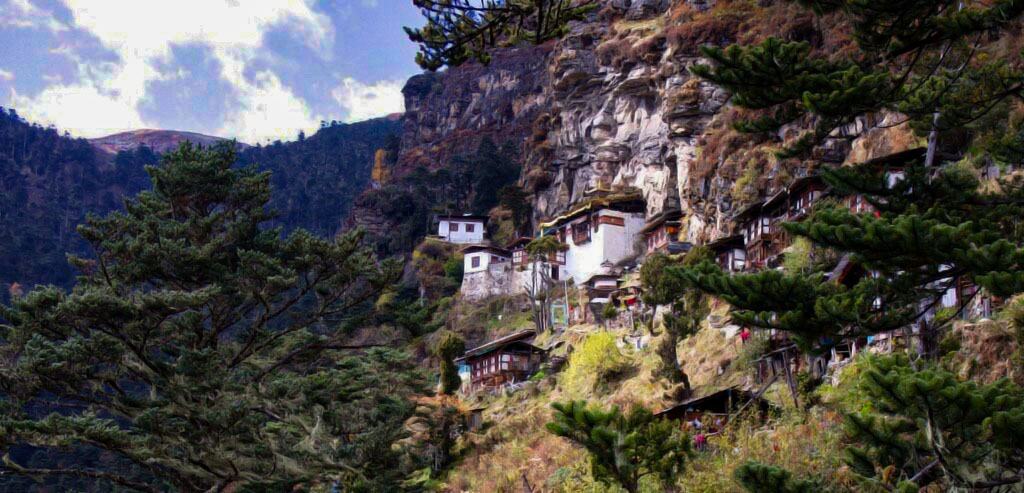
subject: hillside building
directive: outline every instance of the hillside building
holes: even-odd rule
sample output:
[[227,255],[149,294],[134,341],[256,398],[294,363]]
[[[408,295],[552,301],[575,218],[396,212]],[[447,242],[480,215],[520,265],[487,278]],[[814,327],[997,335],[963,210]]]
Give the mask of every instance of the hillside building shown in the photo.
[[479,390],[498,387],[502,385],[526,381],[541,365],[545,351],[531,344],[536,335],[535,330],[524,330],[492,341],[467,351],[456,363],[469,367],[469,386],[463,389],[466,393]]
[[682,212],[678,210],[668,210],[655,216],[645,224],[641,231],[644,235],[647,255],[657,252],[668,254],[677,254],[684,253],[690,250],[692,244],[678,240],[681,227]]
[[564,265],[560,266],[559,279],[571,278],[578,284],[594,275],[603,273],[603,264],[617,265],[622,262],[639,256],[637,241],[645,224],[645,205],[640,193],[625,193],[593,198],[561,215],[539,226],[544,235],[552,234],[557,235],[560,241],[568,245]]
[[499,264],[507,264],[512,260],[508,250],[486,245],[478,244],[480,245],[470,245],[460,250],[464,257],[464,274],[485,271],[493,266],[504,267]]
[[448,242],[462,244],[479,244],[484,242],[486,235],[486,225],[489,218],[486,216],[467,215],[440,215],[436,216],[435,220],[438,224],[438,236]]
[[721,238],[706,245],[713,255],[717,264],[726,272],[740,272],[746,269],[746,251],[744,247],[744,239],[743,235],[734,235]]

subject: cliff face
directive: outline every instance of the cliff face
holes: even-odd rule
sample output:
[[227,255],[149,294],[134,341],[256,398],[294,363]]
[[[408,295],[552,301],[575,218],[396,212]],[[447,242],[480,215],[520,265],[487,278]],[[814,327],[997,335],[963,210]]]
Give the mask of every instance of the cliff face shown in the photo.
[[[648,216],[672,207],[684,211],[683,240],[703,242],[729,233],[731,216],[739,209],[825,162],[840,163],[850,154],[862,159],[913,146],[915,140],[901,128],[863,132],[863,126],[856,126],[806,160],[778,161],[771,152],[796,133],[796,129],[759,137],[736,133],[729,125],[737,113],[722,90],[693,76],[688,68],[703,61],[698,53],[700,45],[755,41],[770,33],[791,40],[812,40],[809,15],[786,2],[723,0],[611,0],[587,22],[573,24],[570,34],[554,44],[497,51],[490,66],[470,64],[440,73],[414,76],[405,88],[406,107],[401,148],[394,165],[396,175],[406,174],[419,165],[433,170],[447,165],[451,157],[472,148],[483,137],[520,144],[524,168],[520,182],[533,196],[535,222],[561,212],[593,188],[636,187],[646,198]],[[356,211],[356,222],[375,228],[372,211]]]
[[509,141],[517,142],[525,139],[537,114],[551,104],[546,89],[551,84],[546,62],[552,51],[552,44],[497,50],[492,63],[486,67],[473,62],[445,72],[423,74],[412,77],[403,89],[406,111],[403,122],[403,133],[395,175],[400,176],[421,165],[431,170],[446,165],[453,156],[470,152],[487,136],[499,144]]

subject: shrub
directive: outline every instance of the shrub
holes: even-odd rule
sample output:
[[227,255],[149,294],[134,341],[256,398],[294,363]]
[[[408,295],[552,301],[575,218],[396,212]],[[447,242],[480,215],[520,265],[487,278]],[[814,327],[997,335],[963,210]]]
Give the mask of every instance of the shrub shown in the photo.
[[607,332],[600,332],[589,335],[575,351],[570,356],[568,369],[566,372],[564,381],[569,390],[594,391],[602,384],[621,374],[629,367],[629,363],[617,347],[614,335]]
[[457,254],[447,260],[444,265],[444,269],[445,277],[455,282],[461,282],[464,274],[464,259],[461,254]]

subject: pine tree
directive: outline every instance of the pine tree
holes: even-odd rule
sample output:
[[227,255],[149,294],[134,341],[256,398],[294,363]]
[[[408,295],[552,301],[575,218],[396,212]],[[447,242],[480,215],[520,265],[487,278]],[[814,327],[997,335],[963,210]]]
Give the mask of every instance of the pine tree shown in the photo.
[[740,121],[736,126],[740,131],[757,132],[773,131],[792,123],[811,123],[811,128],[779,153],[784,156],[802,155],[824,140],[836,137],[835,131],[863,116],[883,111],[900,112],[915,129],[928,135],[933,152],[929,152],[928,165],[934,163],[934,143],[940,132],[957,129],[975,121],[1009,98],[1017,98],[1024,87],[1024,72],[997,51],[1000,37],[1012,36],[1009,30],[1024,11],[1024,0],[999,0],[986,4],[967,3],[960,0],[883,0],[868,2],[860,0],[802,0],[798,3],[812,10],[837,31],[851,30],[855,49],[824,52],[807,42],[787,42],[774,36],[754,46],[704,47],[701,52],[715,63],[695,66],[692,72],[729,90],[734,105],[758,111],[760,116]]
[[[818,13],[848,24],[852,30],[853,55],[843,58],[820,52],[808,43],[787,43],[773,37],[756,46],[704,49],[714,65],[695,67],[694,72],[729,89],[734,105],[761,112],[761,118],[741,121],[737,128],[751,132],[774,130],[785,124],[813,122],[813,130],[782,150],[784,155],[798,155],[836,134],[834,130],[862,116],[882,111],[899,112],[917,132],[929,136],[925,153],[906,152],[889,160],[821,171],[824,178],[840,196],[861,195],[877,209],[877,215],[854,214],[839,206],[821,207],[802,223],[783,225],[791,235],[808,237],[817,247],[839,252],[868,273],[852,285],[839,285],[827,272],[786,274],[775,271],[729,276],[710,264],[689,270],[688,277],[702,288],[729,301],[735,309],[732,317],[740,323],[788,331],[804,349],[812,350],[847,339],[918,326],[921,352],[935,357],[940,331],[951,319],[933,317],[944,293],[966,279],[1001,297],[1024,291],[1022,235],[1013,225],[1022,217],[1024,201],[1019,180],[1007,179],[985,191],[971,170],[961,166],[936,168],[939,139],[985,115],[987,111],[1022,97],[1024,72],[999,54],[1000,41],[1024,9],[1024,1],[1004,0],[984,6],[948,0],[808,1],[801,2]],[[1012,156],[1014,137],[992,139],[976,149],[999,148]],[[989,124],[1007,129],[1007,122],[997,119]],[[892,179],[896,166],[903,178]]]
[[440,337],[435,348],[435,354],[440,360],[440,373],[442,393],[448,395],[454,394],[461,386],[462,380],[458,372],[458,368],[454,361],[455,359],[463,354],[465,350],[465,343],[462,337],[453,332],[445,331]]
[[974,490],[1024,484],[1024,390],[1004,380],[984,385],[966,381],[937,364],[926,363],[916,369],[905,353],[871,358],[860,387],[871,404],[871,411],[847,414],[846,431],[855,445],[847,450],[846,462],[860,475],[872,481],[890,485],[907,482],[921,488],[934,483],[950,489]]
[[490,62],[489,49],[503,45],[513,45],[522,41],[538,44],[562,37],[568,30],[568,22],[582,19],[600,5],[594,0],[413,0],[413,4],[420,9],[427,22],[423,28],[404,28],[409,38],[421,46],[415,60],[423,69],[434,71],[446,66],[454,67],[472,59],[485,64]]
[[618,485],[630,493],[638,492],[640,483],[644,477],[651,476],[667,486],[684,470],[690,450],[689,438],[680,432],[675,422],[655,417],[648,409],[636,405],[629,413],[623,414],[617,406],[607,410],[587,405],[586,401],[570,401],[565,403],[552,403],[555,418],[546,425],[549,432],[569,440],[585,448],[590,455],[592,473],[595,479],[610,485]]
[[703,293],[676,270],[668,270],[672,266],[684,267],[693,266],[710,259],[710,253],[705,247],[696,247],[686,254],[681,262],[676,262],[666,255],[657,253],[648,257],[641,268],[641,280],[644,286],[644,297],[645,303],[651,304],[657,312],[658,305],[671,304],[671,310],[663,314],[664,336],[656,349],[661,361],[660,367],[655,371],[655,375],[664,378],[673,384],[679,384],[679,388],[673,391],[671,395],[672,400],[682,400],[691,396],[692,390],[688,375],[684,372],[684,363],[678,360],[678,345],[685,340],[699,331],[702,323],[710,311],[707,301]]
[[754,462],[748,462],[739,466],[734,473],[735,480],[748,491],[752,493],[812,493],[818,490],[813,483],[807,480],[795,480],[789,472],[779,468]]
[[[346,356],[348,333],[370,314],[373,299],[399,278],[400,266],[394,261],[379,262],[361,243],[362,233],[356,230],[329,241],[300,230],[282,237],[280,229],[260,226],[272,220],[270,174],[235,166],[233,143],[206,150],[187,143],[165,156],[161,165],[147,168],[154,187],[125,202],[125,211],[88,219],[78,230],[95,254],[89,258],[71,257],[81,276],[71,293],[52,287],[39,288],[0,309],[0,361],[0,447],[31,445],[43,450],[100,449],[131,463],[134,471],[23,467],[8,457],[0,467],[6,475],[71,476],[98,480],[141,491],[222,491],[226,488],[267,488],[318,479],[336,479],[352,491],[383,487],[399,475],[401,455],[394,446],[404,435],[403,423],[415,409],[408,396],[427,391],[425,379],[404,355],[377,347],[362,356]],[[135,470],[152,479],[142,482],[130,479]]]

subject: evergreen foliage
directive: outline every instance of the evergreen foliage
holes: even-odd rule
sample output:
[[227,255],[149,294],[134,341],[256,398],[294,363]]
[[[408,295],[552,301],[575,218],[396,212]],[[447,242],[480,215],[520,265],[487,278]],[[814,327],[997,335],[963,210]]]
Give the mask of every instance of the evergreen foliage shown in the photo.
[[519,186],[511,185],[507,185],[499,190],[498,194],[499,198],[499,204],[510,212],[512,221],[517,234],[522,234],[524,227],[529,225],[531,208],[528,193]]
[[645,408],[637,406],[624,415],[617,406],[607,410],[594,406],[588,406],[585,401],[569,401],[564,403],[551,403],[554,410],[553,420],[546,425],[550,433],[564,438],[586,449],[590,456],[592,473],[595,479],[610,485],[618,485],[630,493],[639,492],[641,481],[646,477],[651,477],[668,486],[684,469],[690,450],[690,439],[680,431],[674,422],[658,418]]
[[453,332],[445,331],[440,337],[436,345],[435,354],[440,359],[440,368],[441,390],[443,394],[450,395],[454,394],[461,386],[462,380],[458,372],[458,367],[454,361],[458,357],[462,356],[465,351],[465,341],[461,336]]
[[120,207],[122,190],[133,194],[149,185],[142,166],[157,163],[154,151],[145,147],[119,153],[112,164],[105,163],[87,140],[59,133],[55,128],[48,128],[26,122],[13,110],[0,109],[0,301],[8,300],[8,287],[15,282],[29,290],[33,285],[49,283],[66,286],[74,280],[74,270],[69,266],[65,257],[66,252],[83,253],[87,248],[86,244],[73,230],[84,219],[87,211],[106,212]]
[[234,167],[236,156],[231,142],[210,150],[185,144],[165,156],[161,165],[147,168],[154,188],[125,202],[125,211],[91,217],[78,229],[94,256],[71,258],[81,277],[70,293],[51,286],[39,288],[0,309],[3,362],[0,366],[0,444],[5,449],[25,444],[51,451],[87,447],[108,451],[153,479],[142,483],[119,471],[66,468],[26,468],[8,458],[2,467],[6,475],[71,476],[98,480],[141,491],[195,491],[247,487],[259,489],[320,479],[339,480],[350,491],[382,489],[400,477],[401,454],[394,446],[405,434],[403,423],[414,411],[409,396],[427,391],[425,379],[402,353],[376,347],[362,356],[344,356],[349,330],[370,315],[373,299],[398,278],[400,267],[395,261],[379,262],[362,244],[362,232],[355,231],[328,242],[301,229],[282,237],[280,229],[262,227],[272,219],[270,173]]
[[527,295],[531,301],[535,324],[539,330],[544,331],[551,328],[550,316],[552,299],[551,292],[555,283],[548,271],[548,266],[552,256],[568,250],[568,245],[561,243],[554,235],[546,235],[533,240],[525,246],[525,250],[531,261],[531,280],[525,287]]
[[702,291],[694,286],[676,270],[668,269],[672,266],[685,267],[708,261],[711,257],[710,251],[705,247],[696,247],[687,253],[680,263],[663,254],[655,254],[648,257],[641,269],[641,280],[645,288],[644,295],[645,302],[653,305],[656,311],[659,305],[669,303],[672,310],[663,314],[665,336],[655,349],[662,362],[655,374],[671,383],[682,385],[681,392],[677,392],[676,398],[688,398],[693,393],[688,376],[683,369],[683,363],[678,360],[678,344],[698,332],[704,319],[709,315],[710,309]]
[[[160,155],[144,145],[112,155],[97,150],[89,141],[24,121],[14,110],[0,109],[0,302],[8,299],[8,287],[15,282],[28,289],[37,284],[52,284],[69,289],[76,274],[65,258],[65,253],[86,254],[89,245],[75,233],[75,228],[85,220],[87,212],[102,214],[123,208],[122,199],[149,188],[150,181],[144,167],[158,163]],[[338,231],[356,196],[366,187],[375,149],[397,149],[397,135],[401,127],[398,121],[378,119],[353,124],[325,123],[316,134],[303,140],[248,148],[238,152],[238,163],[272,171],[273,194],[271,204],[279,213],[270,223],[288,229],[303,228],[328,237]]]
[[794,480],[789,472],[779,468],[754,462],[747,462],[739,466],[734,473],[735,480],[750,493],[812,493],[818,491],[812,482],[805,480]]
[[938,331],[951,317],[932,317],[944,294],[961,279],[968,279],[997,296],[1009,296],[1024,290],[1024,251],[1021,247],[1024,238],[1015,226],[1016,218],[1024,217],[1021,189],[1009,182],[998,192],[984,192],[972,172],[961,165],[934,170],[924,167],[921,156],[905,162],[904,177],[889,184],[884,173],[867,166],[823,170],[824,178],[841,194],[859,193],[877,207],[879,214],[855,214],[837,204],[817,209],[804,222],[783,224],[791,234],[807,237],[816,245],[847,254],[849,261],[875,274],[864,274],[856,283],[838,284],[828,272],[819,271],[809,274],[766,271],[750,274],[728,275],[709,262],[688,270],[685,275],[703,289],[723,298],[734,307],[733,317],[738,323],[788,331],[805,349],[855,337],[902,329],[911,324],[926,323],[924,348],[930,355],[937,347]]
[[773,36],[753,46],[705,47],[701,51],[714,64],[694,66],[693,73],[726,88],[732,95],[732,104],[760,112],[758,117],[740,121],[736,129],[749,132],[776,131],[785,124],[811,123],[812,128],[779,152],[783,156],[801,155],[831,136],[833,132],[863,116],[887,110],[902,113],[916,130],[926,134],[958,129],[977,120],[1009,98],[1019,98],[1024,82],[1022,68],[993,53],[1024,10],[1024,0],[1001,0],[987,4],[967,3],[956,0],[883,0],[868,2],[857,0],[803,0],[799,2],[820,16],[830,15],[852,30],[853,52],[820,52],[807,41],[789,42]]
[[420,9],[426,20],[426,25],[421,28],[404,28],[409,38],[420,46],[415,62],[426,70],[435,71],[443,67],[455,67],[472,59],[487,64],[490,60],[489,50],[498,46],[509,46],[523,41],[539,44],[562,37],[568,31],[568,22],[582,19],[590,12],[598,7],[598,2],[592,0],[413,0],[413,4]]
[[427,234],[437,234],[432,218],[439,213],[464,213],[487,214],[499,201],[498,191],[506,186],[513,185],[519,176],[519,157],[511,141],[499,146],[485,137],[474,152],[454,157],[450,166],[431,171],[421,167],[381,187],[362,194],[354,201],[357,206],[377,214],[385,221],[390,221],[392,226],[381,235],[370,238],[379,253],[394,254],[411,251]]
[[279,213],[269,224],[284,227],[285,232],[301,227],[320,236],[332,236],[341,231],[343,223],[348,217],[356,197],[368,187],[377,151],[396,156],[399,149],[400,122],[385,117],[354,123],[322,122],[319,130],[311,136],[287,142],[276,141],[268,145],[247,148],[238,152],[238,161],[241,166],[256,166],[262,170],[271,171],[272,205]]
[[872,358],[861,385],[863,391],[872,404],[870,411],[850,414],[846,420],[846,430],[855,445],[847,450],[846,460],[853,470],[872,481],[892,485],[905,481],[924,487],[934,483],[948,489],[984,489],[1024,483],[1024,395],[1023,390],[1005,380],[985,385],[963,380],[941,366],[928,364],[916,370],[906,354]]

